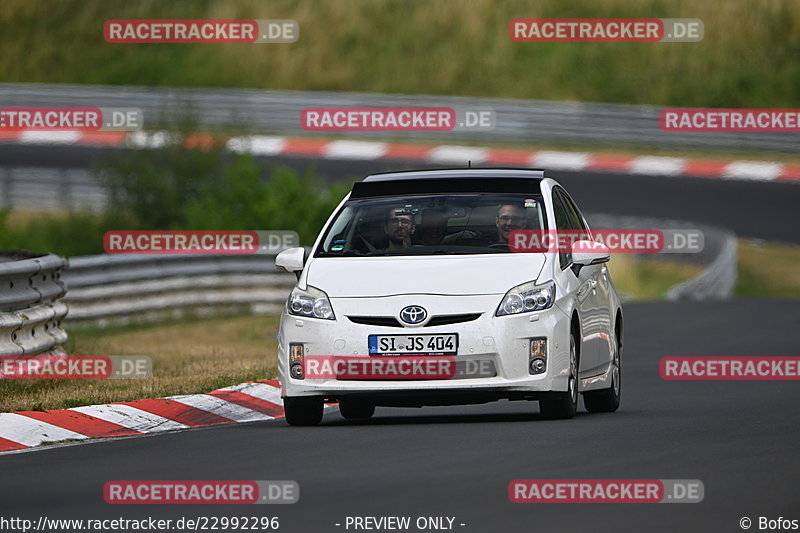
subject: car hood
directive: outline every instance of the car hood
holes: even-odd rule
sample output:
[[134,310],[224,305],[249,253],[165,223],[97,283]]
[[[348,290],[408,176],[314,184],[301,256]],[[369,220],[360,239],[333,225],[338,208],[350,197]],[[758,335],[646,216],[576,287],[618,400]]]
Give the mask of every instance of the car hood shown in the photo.
[[346,257],[313,259],[307,267],[306,283],[324,291],[331,297],[370,297],[408,294],[472,295],[485,294],[503,294],[516,285],[537,279],[545,262],[545,254],[528,253],[524,254],[497,254],[409,257],[380,257],[358,258]]

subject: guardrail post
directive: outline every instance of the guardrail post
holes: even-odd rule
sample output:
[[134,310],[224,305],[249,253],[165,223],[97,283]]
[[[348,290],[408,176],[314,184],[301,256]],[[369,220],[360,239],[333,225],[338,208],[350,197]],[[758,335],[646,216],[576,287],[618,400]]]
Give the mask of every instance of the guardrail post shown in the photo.
[[73,208],[73,204],[69,179],[69,175],[66,169],[59,169],[59,190],[60,202],[63,208],[70,210]]
[[13,207],[12,202],[12,197],[13,169],[4,166],[2,174],[2,183],[0,183],[0,190],[2,190],[2,208],[10,209]]

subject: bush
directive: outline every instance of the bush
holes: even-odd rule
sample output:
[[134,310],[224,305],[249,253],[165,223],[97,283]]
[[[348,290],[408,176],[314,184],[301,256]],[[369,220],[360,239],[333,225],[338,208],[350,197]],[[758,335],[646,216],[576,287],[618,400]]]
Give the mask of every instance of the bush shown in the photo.
[[324,186],[310,173],[300,175],[291,169],[275,165],[264,170],[251,155],[233,155],[217,149],[208,150],[188,149],[177,145],[162,151],[149,151],[110,160],[96,172],[110,192],[110,212],[125,222],[126,227],[118,229],[182,230],[293,230],[298,232],[301,244],[311,244],[330,213],[349,189],[349,185]]

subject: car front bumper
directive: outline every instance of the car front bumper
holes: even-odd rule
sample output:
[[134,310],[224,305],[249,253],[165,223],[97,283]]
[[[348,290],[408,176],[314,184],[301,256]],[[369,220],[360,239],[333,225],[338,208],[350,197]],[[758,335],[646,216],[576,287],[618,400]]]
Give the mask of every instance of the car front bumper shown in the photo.
[[[543,311],[496,317],[495,312],[504,295],[469,296],[405,295],[370,298],[331,298],[336,317],[335,321],[293,316],[284,311],[279,329],[278,369],[284,397],[321,396],[334,401],[346,396],[370,397],[385,405],[418,404],[477,403],[502,398],[532,399],[545,393],[566,391],[569,359],[569,317],[556,306]],[[368,335],[405,335],[458,333],[459,345],[455,361],[492,361],[496,374],[492,377],[471,377],[455,379],[294,379],[289,374],[289,344],[302,344],[305,357],[369,358]],[[409,305],[422,305],[431,316],[482,313],[477,319],[467,322],[426,327],[392,327],[357,324],[347,317],[396,316],[400,309]],[[529,370],[530,341],[535,338],[547,339],[547,364],[545,373],[532,375]]]

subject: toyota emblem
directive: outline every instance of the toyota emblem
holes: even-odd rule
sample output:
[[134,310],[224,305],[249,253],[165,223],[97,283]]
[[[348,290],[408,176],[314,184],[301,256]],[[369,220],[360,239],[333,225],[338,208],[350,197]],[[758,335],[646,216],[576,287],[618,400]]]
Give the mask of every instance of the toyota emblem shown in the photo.
[[400,319],[404,322],[410,324],[419,324],[424,321],[427,317],[427,311],[423,307],[414,305],[415,306],[408,306],[402,309],[400,313]]

